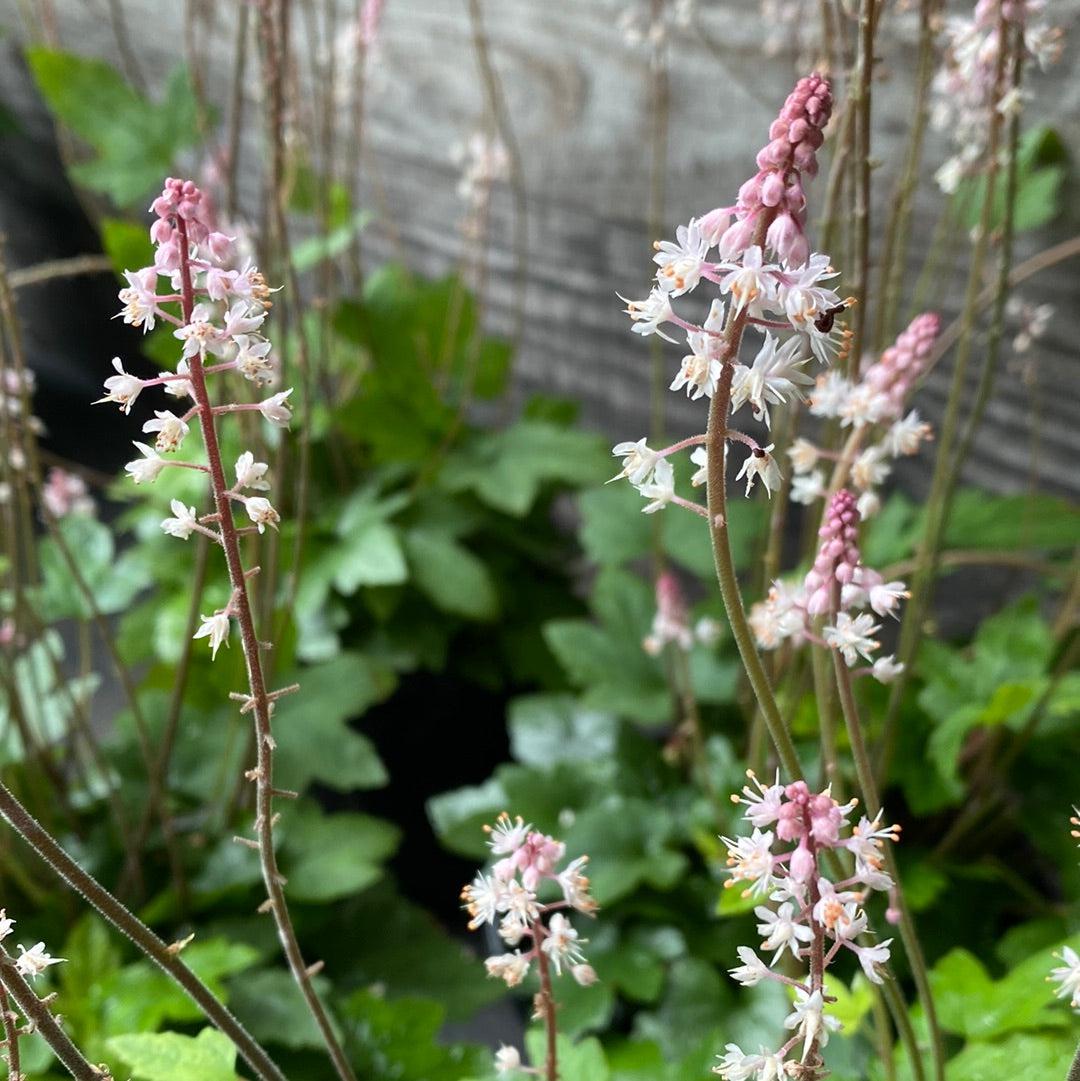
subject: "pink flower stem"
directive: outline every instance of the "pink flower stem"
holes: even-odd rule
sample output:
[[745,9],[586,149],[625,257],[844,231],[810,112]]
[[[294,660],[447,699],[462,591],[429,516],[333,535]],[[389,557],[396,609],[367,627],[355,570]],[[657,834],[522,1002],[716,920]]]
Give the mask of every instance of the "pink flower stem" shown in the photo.
[[[233,609],[240,631],[253,707],[257,764],[252,772],[256,787],[256,830],[261,870],[268,897],[267,906],[274,919],[282,948],[294,978],[321,1035],[340,1081],[357,1081],[332,1028],[326,1012],[313,987],[311,970],[305,963],[289,913],[273,842],[273,753],[274,744],[271,721],[271,701],[267,693],[257,637],[232,509],[214,421],[215,410],[210,400],[201,356],[197,353],[190,358],[190,380],[198,410],[208,461],[215,506],[220,519],[221,536],[229,578],[234,592]],[[181,266],[182,306],[185,323],[190,321],[194,303],[186,222],[177,214]]]
[[703,434],[687,438],[656,452],[657,457],[666,457],[692,446],[703,445],[707,442],[707,436]]
[[708,509],[704,506],[676,495],[670,501],[675,505],[681,507],[707,519],[709,515]]

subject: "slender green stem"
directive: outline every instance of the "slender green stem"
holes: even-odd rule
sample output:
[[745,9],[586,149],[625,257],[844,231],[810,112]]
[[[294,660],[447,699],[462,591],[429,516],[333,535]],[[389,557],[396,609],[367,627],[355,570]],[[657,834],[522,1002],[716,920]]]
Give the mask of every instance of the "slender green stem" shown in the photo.
[[[904,894],[892,851],[887,846],[884,855],[888,871],[895,885],[895,905],[900,915],[899,930],[908,958],[919,999],[922,1005],[930,1035],[934,1072],[937,1081],[943,1081],[945,1065],[944,1041],[939,1025],[930,986],[926,962]],[[880,812],[881,805],[873,770],[864,740],[849,669],[838,651],[833,650],[833,660],[839,697],[852,751],[853,760],[867,815],[872,819]]]
[[127,937],[151,960],[172,977],[212,1023],[233,1042],[242,1057],[262,1081],[287,1081],[267,1054],[228,1010],[183,962],[178,949],[168,945],[73,860],[56,841],[29,813],[6,786],[0,783],[0,815],[38,854],[56,875],[82,896],[110,923]]

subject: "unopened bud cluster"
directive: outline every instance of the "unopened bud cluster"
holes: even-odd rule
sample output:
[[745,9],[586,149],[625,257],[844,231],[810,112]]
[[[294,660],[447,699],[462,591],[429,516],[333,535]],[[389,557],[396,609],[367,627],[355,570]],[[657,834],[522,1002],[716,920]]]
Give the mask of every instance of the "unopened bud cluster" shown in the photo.
[[[874,944],[863,904],[870,891],[889,891],[894,883],[884,868],[883,846],[898,839],[899,827],[882,827],[879,815],[870,821],[863,815],[854,827],[847,822],[858,801],[840,805],[827,790],[814,794],[804,782],[764,785],[748,770],[750,782],[732,802],[746,805],[745,818],[753,828],[750,837],[722,838],[728,850],[729,887],[743,886],[744,895],[761,897],[764,903],[755,907],[762,950],[773,955],[769,964],[751,947],[738,947],[739,964],[729,974],[744,987],[767,981],[780,982],[794,989],[794,1007],[783,1025],[793,1033],[778,1049],[762,1047],[755,1053],[746,1052],[730,1042],[714,1071],[728,1081],[778,1081],[785,1076],[822,1077],[820,1051],[841,1022],[827,1012],[831,1000],[824,985],[825,972],[843,951],[854,954],[870,982],[883,982],[878,966],[888,961],[892,939]],[[845,851],[854,864],[852,872],[839,879],[828,870],[823,855],[830,850]],[[806,972],[799,977],[785,976],[775,969],[785,954]]]

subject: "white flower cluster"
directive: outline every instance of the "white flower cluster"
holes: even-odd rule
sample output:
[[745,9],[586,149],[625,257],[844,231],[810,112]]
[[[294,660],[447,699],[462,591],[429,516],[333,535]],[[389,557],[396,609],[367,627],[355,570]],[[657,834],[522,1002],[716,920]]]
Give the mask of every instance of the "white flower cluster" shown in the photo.
[[[886,827],[863,816],[855,827],[847,823],[856,801],[840,806],[828,790],[815,794],[803,783],[762,785],[749,770],[750,783],[732,801],[746,805],[745,818],[754,829],[749,837],[721,838],[728,849],[729,888],[742,883],[745,895],[757,895],[771,902],[755,907],[762,950],[773,954],[768,965],[752,947],[738,947],[739,965],[730,970],[731,977],[745,987],[770,979],[794,988],[794,1006],[783,1024],[793,1034],[777,1049],[748,1053],[730,1042],[714,1071],[728,1081],[776,1081],[817,1067],[830,1033],[841,1026],[837,1018],[828,1015],[823,975],[843,949],[855,954],[868,980],[882,983],[878,966],[888,961],[892,939],[870,945],[857,940],[871,934],[862,904],[869,890],[889,891],[894,883],[883,867],[882,845],[898,839],[898,826]],[[854,873],[834,883],[826,874],[821,854],[830,849],[845,850],[854,857]],[[785,953],[795,962],[806,966],[806,974],[797,978],[777,973],[776,966]],[[787,1059],[801,1042],[798,1061]]]
[[[15,968],[22,976],[34,980],[52,965],[64,962],[64,958],[52,957],[46,950],[43,942],[38,942],[29,949],[18,944],[19,956],[14,959]],[[16,920],[7,917],[5,909],[0,909],[0,943],[11,934]]]
[[[150,331],[160,320],[174,326],[174,336],[184,344],[175,372],[161,372],[157,378],[143,379],[126,372],[119,357],[112,360],[116,374],[105,380],[105,396],[98,401],[115,403],[127,414],[145,388],[160,386],[168,396],[193,403],[181,413],[158,409],[142,431],[155,436],[154,446],[136,441],[140,456],[124,466],[134,484],[152,483],[169,466],[209,472],[207,464],[173,459],[190,432],[190,424],[201,412],[193,379],[234,371],[258,387],[270,384],[278,377],[271,344],[261,332],[270,304],[270,290],[258,269],[249,261],[237,270],[233,239],[213,229],[208,204],[193,182],[170,179],[150,209],[158,216],[150,232],[156,248],[154,265],[125,274],[129,285],[120,291],[123,321]],[[246,450],[235,462],[235,483],[225,492],[227,498],[243,506],[251,523],[248,529],[262,533],[279,525],[279,514],[265,495],[249,493],[268,491],[267,466]],[[219,515],[200,516],[197,509],[174,499],[161,527],[166,534],[184,540],[198,532],[220,543]],[[208,405],[213,414],[255,411],[273,426],[286,427],[291,420],[290,389],[272,394],[259,403]],[[230,605],[203,620],[194,638],[208,638],[214,656],[229,632]]]
[[[511,988],[523,982],[534,962],[550,966],[560,976],[565,966],[580,985],[589,986],[597,980],[580,949],[587,940],[581,938],[562,910],[571,909],[587,915],[595,914],[597,906],[589,891],[589,882],[584,872],[589,857],[581,856],[558,868],[565,855],[565,844],[532,828],[519,817],[513,820],[504,812],[493,827],[487,827],[491,852],[498,858],[488,875],[481,871],[461,894],[470,917],[469,928],[474,931],[487,924],[497,926],[499,936],[513,951],[489,957],[485,965],[489,975],[502,979]],[[550,883],[559,889],[555,901],[542,901],[539,896],[544,883]]]
[[1022,108],[1026,93],[1016,88],[998,87],[998,73],[1002,45],[1019,27],[1026,58],[1034,60],[1043,71],[1061,56],[1063,31],[1041,18],[1046,0],[978,0],[970,17],[951,17],[946,22],[944,60],[932,83],[936,100],[930,117],[935,128],[949,132],[956,150],[934,174],[940,188],[947,193],[955,192],[963,179],[977,172],[985,151],[990,118],[995,111],[1008,117]]

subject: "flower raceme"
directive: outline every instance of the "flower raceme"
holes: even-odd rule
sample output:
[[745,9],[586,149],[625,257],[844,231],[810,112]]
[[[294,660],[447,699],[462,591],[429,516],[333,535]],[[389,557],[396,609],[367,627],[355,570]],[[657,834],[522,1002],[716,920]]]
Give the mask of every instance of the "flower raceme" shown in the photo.
[[[816,74],[801,78],[769,130],[769,140],[757,156],[758,172],[740,188],[735,205],[718,208],[677,228],[675,240],[655,244],[655,286],[645,301],[624,300],[635,332],[675,341],[664,327],[684,331],[688,349],[669,388],[694,400],[714,397],[727,377],[732,413],[748,405],[754,417],[769,425],[769,407],[802,397],[815,380],[804,369],[814,359],[825,365],[846,352],[849,334],[835,318],[849,305],[828,284],[837,276],[826,254],[811,254],[805,235],[806,202],[803,182],[817,173],[817,155],[833,105],[828,81]],[[617,444],[613,453],[624,460],[622,473],[648,502],[644,512],[653,513],[672,503],[704,515],[704,508],[675,495],[674,470],[667,457],[681,450],[696,446],[692,461],[700,467],[693,484],[705,483],[704,436],[698,436],[655,451],[643,441]],[[747,496],[759,479],[768,493],[780,486],[780,470],[770,451],[745,433],[727,429],[723,438],[749,448],[737,479],[745,479]],[[718,291],[701,326],[677,315],[671,302],[692,292],[704,283]],[[763,333],[763,341],[750,363],[740,362],[738,348],[745,325]]]
[[[585,872],[588,856],[580,856],[563,865],[566,851],[564,843],[538,831],[521,818],[502,813],[493,826],[485,827],[494,863],[489,873],[482,871],[462,891],[464,906],[470,917],[469,928],[474,931],[490,924],[511,951],[488,957],[485,963],[489,976],[503,980],[509,988],[520,985],[536,964],[540,972],[541,990],[536,1001],[536,1013],[552,1024],[555,1009],[550,997],[550,970],[560,977],[566,969],[581,986],[590,986],[598,979],[581,950],[588,940],[581,938],[565,913],[569,910],[592,916],[597,910]],[[513,1049],[504,1049],[499,1063],[503,1071],[519,1066],[520,1060]]]
[[[753,606],[748,620],[761,649],[778,649],[786,640],[797,646],[809,642],[837,650],[850,668],[863,659],[869,666],[856,670],[855,675],[870,675],[884,684],[892,681],[903,669],[891,656],[875,657],[879,644],[875,636],[882,626],[875,620],[896,614],[902,600],[909,595],[902,581],[886,582],[881,574],[863,564],[858,545],[858,530],[861,517],[853,494],[843,488],[832,498],[819,534],[821,542],[815,562],[801,583],[774,582],[766,599]],[[815,633],[814,619],[823,618],[822,638]]]
[[[152,483],[168,467],[210,472],[206,463],[175,458],[190,434],[190,422],[199,414],[190,377],[190,365],[197,358],[205,377],[234,371],[258,388],[276,380],[276,363],[270,341],[261,333],[270,304],[270,289],[256,266],[248,262],[238,266],[233,239],[214,229],[207,201],[192,182],[169,178],[150,208],[156,217],[150,232],[156,250],[153,264],[125,275],[128,285],[119,292],[124,322],[150,330],[160,321],[171,324],[182,349],[175,372],[162,372],[157,378],[143,379],[128,373],[119,357],[111,362],[116,373],[105,380],[105,395],[98,401],[116,403],[126,414],[145,389],[159,386],[171,398],[192,403],[185,411],[157,410],[142,430],[154,436],[154,444],[135,442],[141,456],[124,467],[135,484]],[[225,494],[245,511],[251,524],[243,530],[262,532],[279,527],[279,513],[261,493],[268,491],[267,466],[246,450],[235,463],[235,485]],[[221,543],[216,515],[201,516],[196,509],[173,499],[172,514],[160,523],[164,533],[185,540],[197,532]],[[292,417],[288,402],[292,390],[284,390],[255,403],[231,403],[212,407],[212,414],[255,411],[273,426],[286,427]],[[208,639],[213,656],[228,637],[233,602],[204,619],[194,637]],[[184,319],[184,288],[190,288],[190,313]],[[187,238],[187,252],[180,251],[183,236]]]
[[[746,987],[770,980],[794,989],[794,1005],[784,1025],[792,1034],[778,1049],[748,1053],[730,1042],[713,1071],[728,1081],[778,1081],[785,1076],[822,1077],[820,1051],[841,1023],[826,1012],[832,1000],[825,992],[824,978],[826,970],[844,950],[854,955],[870,982],[883,982],[878,967],[889,959],[892,939],[877,943],[867,940],[870,933],[863,902],[870,891],[888,891],[894,884],[884,869],[883,844],[898,840],[899,828],[863,817],[853,827],[848,823],[858,801],[840,805],[828,789],[814,794],[804,782],[763,784],[748,770],[749,783],[732,801],[745,806],[744,817],[753,828],[750,837],[721,838],[728,850],[729,889],[742,885],[744,895],[761,897],[763,903],[755,907],[762,950],[773,955],[768,964],[751,946],[738,947],[739,965],[730,970],[731,977]],[[829,850],[845,851],[854,871],[837,881],[832,878],[822,855]],[[806,970],[798,977],[782,974],[775,969],[784,955]]]

